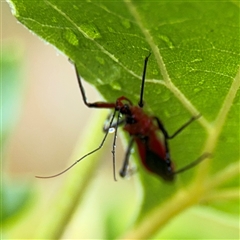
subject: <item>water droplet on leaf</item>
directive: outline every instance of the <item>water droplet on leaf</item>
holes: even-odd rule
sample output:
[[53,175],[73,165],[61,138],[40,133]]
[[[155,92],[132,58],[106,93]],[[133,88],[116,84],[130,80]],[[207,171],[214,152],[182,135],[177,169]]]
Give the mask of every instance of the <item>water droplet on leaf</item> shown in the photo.
[[197,93],[201,91],[203,89],[199,88],[194,88],[194,93]]
[[122,24],[125,28],[129,29],[131,27],[131,23],[127,20],[122,20]]
[[101,35],[96,26],[92,24],[81,24],[80,27],[86,36],[91,37],[89,38],[94,39],[101,38]]
[[77,37],[71,30],[67,30],[64,34],[65,38],[71,45],[78,46],[79,42]]
[[169,48],[172,49],[174,48],[173,42],[170,40],[170,38],[165,35],[158,35],[159,38],[166,43]]
[[97,56],[96,59],[100,64],[104,65],[105,64],[105,60],[102,58]]
[[115,90],[121,91],[120,90],[122,89],[121,85],[117,82],[113,82],[109,85]]

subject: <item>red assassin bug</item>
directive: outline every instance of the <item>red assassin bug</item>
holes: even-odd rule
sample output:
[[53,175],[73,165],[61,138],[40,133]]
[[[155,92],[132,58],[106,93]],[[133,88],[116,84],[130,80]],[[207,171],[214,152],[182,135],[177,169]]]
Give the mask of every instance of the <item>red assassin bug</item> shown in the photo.
[[[200,117],[199,115],[193,117],[177,130],[174,134],[170,136],[157,116],[150,116],[143,111],[144,102],[143,101],[145,78],[148,60],[150,56],[150,53],[145,59],[144,64],[139,102],[138,106],[134,106],[130,100],[123,96],[118,98],[115,103],[101,102],[88,103],[82,82],[82,81],[77,69],[76,65],[74,65],[80,90],[84,104],[90,108],[101,108],[114,109],[112,116],[110,119],[108,127],[104,129],[106,133],[99,147],[88,153],[75,162],[69,167],[63,171],[55,175],[44,177],[35,176],[38,178],[50,178],[58,176],[66,172],[67,171],[83,159],[93,153],[97,151],[102,147],[111,128],[115,128],[115,131],[112,154],[113,152],[113,170],[114,178],[116,181],[115,166],[115,150],[118,125],[124,125],[123,129],[130,134],[130,141],[126,153],[122,168],[120,171],[120,177],[126,177],[129,163],[129,159],[134,142],[136,143],[141,160],[146,169],[167,181],[173,181],[175,175],[193,167],[206,158],[206,154],[204,154],[194,161],[179,170],[175,171],[170,156],[168,141],[177,135],[192,122]],[[163,142],[159,136],[160,132],[163,136]],[[113,122],[116,115],[117,121]],[[120,119],[121,115],[123,118]]]

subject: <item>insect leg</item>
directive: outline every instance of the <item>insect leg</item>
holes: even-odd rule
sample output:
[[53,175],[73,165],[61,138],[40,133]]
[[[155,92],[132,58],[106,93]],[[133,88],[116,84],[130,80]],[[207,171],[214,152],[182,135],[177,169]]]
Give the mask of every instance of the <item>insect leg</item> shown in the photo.
[[127,152],[126,152],[124,160],[123,165],[119,173],[122,178],[123,176],[123,178],[127,175],[127,171],[129,164],[129,159],[131,152],[134,141],[134,140],[132,137],[128,145]]
[[[159,128],[162,132],[165,138],[165,144],[167,157],[170,158],[170,156],[168,146],[167,139],[171,139],[175,137],[178,134],[190,124],[195,120],[199,118],[201,116],[200,114],[194,117],[193,117],[176,131],[173,135],[169,136],[166,130],[163,126],[163,125],[157,117],[155,117],[156,120],[158,124]],[[178,170],[173,172],[174,176],[175,175],[179,173],[183,172],[197,165],[205,159],[211,156],[211,154],[209,153],[203,153],[202,155],[195,160],[189,164]]]
[[170,154],[168,145],[168,141],[166,141],[175,137],[177,135],[190,124],[195,120],[199,118],[201,116],[200,114],[198,115],[193,117],[183,125],[174,133],[170,136],[169,135],[167,131],[164,127],[160,120],[158,119],[160,118],[154,117],[154,118],[157,122],[159,128],[162,132],[164,136],[164,142],[166,150],[166,160],[167,158],[170,162]]
[[77,69],[76,64],[74,64],[74,66],[78,82],[80,90],[84,104],[88,107],[93,108],[115,108],[116,104],[115,103],[99,102],[89,103],[87,100],[87,99],[84,88],[82,82],[81,78]]
[[140,95],[140,99],[138,104],[140,108],[141,107],[142,108],[144,104],[143,98],[144,92],[145,77],[146,73],[147,66],[148,60],[151,54],[150,52],[149,54],[145,59],[144,63],[144,67],[142,77],[142,81]]
[[154,117],[154,119],[156,119],[159,129],[161,130],[163,134],[166,139],[171,139],[175,137],[177,135],[189,125],[194,121],[200,117],[202,116],[200,114],[196,116],[194,116],[188,121],[184,124],[174,133],[173,133],[170,137],[168,133],[161,122],[157,117]]
[[195,160],[189,164],[178,170],[172,173],[175,175],[183,172],[197,165],[205,159],[212,156],[211,155],[210,153],[205,153],[203,154]]

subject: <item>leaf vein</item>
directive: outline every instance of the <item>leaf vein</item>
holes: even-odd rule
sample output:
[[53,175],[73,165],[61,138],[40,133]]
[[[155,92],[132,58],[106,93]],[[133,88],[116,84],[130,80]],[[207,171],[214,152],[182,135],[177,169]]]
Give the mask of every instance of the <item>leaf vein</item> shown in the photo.
[[[192,115],[196,115],[200,113],[184,95],[172,82],[169,75],[159,49],[157,45],[155,43],[151,35],[144,25],[139,14],[138,14],[137,10],[132,2],[128,0],[124,0],[124,1],[130,12],[136,20],[140,29],[145,37],[146,40],[150,46],[155,57],[159,68],[166,86],[179,100],[183,105]],[[204,128],[209,129],[212,127],[210,125],[204,117],[200,117],[202,118],[198,120]],[[162,82],[157,81],[154,83],[162,84]]]
[[109,57],[115,62],[121,66],[122,68],[133,76],[139,79],[141,79],[141,76],[137,75],[136,73],[129,69],[123,64],[111,53],[107,50],[100,44],[93,39],[95,38],[90,37],[82,28],[77,25],[76,24],[68,15],[61,11],[58,7],[54,5],[50,2],[46,0],[45,1],[45,2],[60,14],[64,17],[86,38],[91,41],[105,54]]

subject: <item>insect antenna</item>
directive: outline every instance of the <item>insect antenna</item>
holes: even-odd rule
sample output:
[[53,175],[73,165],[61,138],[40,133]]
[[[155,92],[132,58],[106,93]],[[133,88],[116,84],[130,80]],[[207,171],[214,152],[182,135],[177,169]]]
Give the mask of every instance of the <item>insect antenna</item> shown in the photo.
[[[40,178],[44,179],[53,178],[59,176],[63,174],[69,170],[82,160],[88,156],[92,154],[102,148],[103,145],[108,135],[109,131],[106,131],[106,132],[103,139],[101,143],[97,148],[86,154],[79,159],[77,160],[71,165],[63,171],[57,174],[49,176],[35,176],[36,178]],[[117,110],[115,109],[113,113],[112,118],[109,124],[109,128],[111,128],[113,121],[115,117],[116,113]],[[115,171],[115,158],[114,160],[114,173]],[[114,179],[116,179],[115,175],[114,174]],[[115,155],[115,150],[114,152],[114,157]]]
[[141,107],[142,108],[144,104],[143,98],[144,92],[145,77],[146,73],[147,66],[148,60],[151,54],[150,52],[149,54],[145,59],[144,63],[144,67],[142,77],[142,81],[140,95],[140,99],[138,104],[140,108]]
[[[114,138],[113,143],[112,153],[113,157],[113,176],[115,181],[117,181],[116,176],[116,167],[115,152],[116,146],[117,134],[118,128],[120,121],[120,116],[121,114],[119,110],[117,117],[117,120],[115,128]],[[109,127],[110,129],[112,125],[110,125]]]

